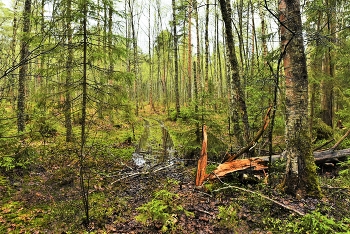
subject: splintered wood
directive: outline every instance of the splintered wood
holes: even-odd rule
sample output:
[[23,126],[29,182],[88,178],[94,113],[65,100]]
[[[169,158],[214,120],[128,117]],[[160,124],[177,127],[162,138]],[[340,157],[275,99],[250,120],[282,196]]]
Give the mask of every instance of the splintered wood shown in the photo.
[[197,172],[196,179],[195,184],[196,182],[196,186],[201,186],[206,178],[207,176],[206,172],[207,160],[207,133],[206,128],[207,128],[204,124],[203,129],[203,139],[201,153],[200,158],[198,161]]
[[[267,111],[264,120],[263,124],[261,128],[257,133],[254,138],[247,146],[243,148],[234,155],[230,155],[226,158],[224,162],[219,165],[212,173],[206,175],[207,157],[207,128],[204,124],[203,129],[203,140],[201,154],[198,163],[196,179],[196,186],[201,186],[206,179],[214,179],[225,176],[225,175],[233,172],[242,171],[248,169],[254,170],[258,171],[268,169],[268,165],[270,158],[267,156],[250,158],[248,159],[236,159],[241,155],[248,152],[250,150],[263,134],[269,124],[271,107]],[[321,151],[317,151],[313,152],[315,163],[319,163],[318,164],[331,161],[337,161],[338,158],[342,158],[350,155],[350,149],[335,150],[344,139],[350,135],[350,129],[344,135],[334,146],[327,150]],[[270,160],[273,161],[286,157],[283,153],[280,155],[273,155]]]
[[227,162],[225,162],[219,165],[211,174],[206,177],[210,179],[214,179],[217,177],[221,177],[226,175],[226,174],[238,171],[245,170],[250,168],[253,170],[263,170],[268,168],[267,163],[269,162],[259,159],[261,158],[253,158],[249,159],[238,159],[233,161]]
[[266,161],[262,160],[258,158],[254,159],[241,159],[237,160],[238,157],[244,153],[249,152],[250,148],[254,146],[255,142],[257,142],[267,128],[269,121],[269,116],[272,108],[271,105],[268,109],[264,119],[264,122],[262,127],[251,142],[245,147],[236,154],[228,157],[226,161],[221,164],[210,174],[206,174],[207,158],[207,134],[205,124],[203,127],[203,140],[201,153],[200,158],[198,161],[196,180],[196,186],[201,186],[206,179],[212,179],[216,177],[221,177],[227,174],[232,172],[244,170],[250,168],[254,170],[262,170],[267,168]]

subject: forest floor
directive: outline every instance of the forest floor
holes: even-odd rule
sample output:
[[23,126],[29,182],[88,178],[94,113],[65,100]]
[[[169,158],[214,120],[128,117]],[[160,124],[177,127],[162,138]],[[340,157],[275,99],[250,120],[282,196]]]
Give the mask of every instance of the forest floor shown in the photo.
[[[264,173],[254,175],[248,171],[247,176],[237,173],[233,173],[220,180],[208,181],[200,189],[194,185],[196,170],[196,157],[192,160],[186,160],[176,155],[172,158],[148,165],[140,166],[130,156],[138,145],[118,133],[118,139],[112,137],[111,133],[116,131],[114,127],[103,129],[105,136],[99,136],[100,141],[96,141],[86,149],[87,155],[84,161],[84,182],[87,187],[89,204],[89,225],[86,226],[86,214],[82,201],[80,169],[76,146],[62,143],[64,140],[51,139],[47,142],[34,141],[26,151],[28,162],[25,167],[5,168],[0,169],[0,233],[207,233],[350,233],[350,191],[349,187],[350,175],[350,164],[330,166],[322,165],[318,171],[323,193],[323,198],[295,198],[285,194],[277,189],[284,172],[284,163],[276,162],[266,178]],[[213,168],[217,165],[211,161],[208,166]],[[143,127],[141,119],[141,127],[137,134],[141,135]],[[155,121],[154,126],[164,125]],[[155,134],[163,135],[164,130]],[[157,141],[150,136],[151,141]]]
[[[119,164],[105,162],[103,171],[95,171],[90,183],[89,197],[90,201],[90,223],[87,229],[82,226],[83,211],[80,200],[79,176],[74,167],[74,161],[62,161],[55,159],[56,164],[49,167],[42,165],[25,170],[15,170],[4,174],[10,183],[1,182],[0,191],[2,197],[0,215],[0,230],[5,233],[83,233],[87,232],[94,233],[162,233],[163,222],[159,220],[148,220],[146,226],[134,218],[140,213],[137,208],[156,199],[154,195],[156,191],[167,191],[177,195],[170,200],[170,206],[181,206],[194,215],[188,216],[174,209],[166,210],[172,217],[167,233],[282,233],[289,224],[293,230],[298,226],[294,222],[305,224],[298,212],[305,213],[316,211],[328,216],[327,220],[341,220],[345,217],[349,217],[350,203],[349,189],[332,187],[324,184],[324,197],[320,199],[296,199],[278,192],[275,188],[269,186],[262,182],[240,182],[234,175],[222,181],[213,182],[202,188],[196,188],[194,184],[195,166],[186,166],[180,161],[169,164],[159,164],[147,170],[136,166],[132,162]],[[337,168],[320,175],[327,181],[329,177],[337,178]],[[263,194],[291,208],[287,209],[256,194]],[[227,187],[228,183],[255,192],[252,193]],[[313,233],[333,233],[328,231],[323,232],[316,228]],[[325,216],[320,216],[318,221],[322,223]],[[290,233],[303,233],[302,229],[298,231]]]

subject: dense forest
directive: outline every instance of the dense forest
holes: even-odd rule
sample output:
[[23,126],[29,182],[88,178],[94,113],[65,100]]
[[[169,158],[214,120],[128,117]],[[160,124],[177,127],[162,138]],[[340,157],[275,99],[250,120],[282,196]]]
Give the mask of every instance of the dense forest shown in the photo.
[[350,82],[350,2],[343,0],[281,0],[277,1],[257,0],[167,0],[124,0],[2,0],[0,6],[0,233],[350,233],[350,147]]

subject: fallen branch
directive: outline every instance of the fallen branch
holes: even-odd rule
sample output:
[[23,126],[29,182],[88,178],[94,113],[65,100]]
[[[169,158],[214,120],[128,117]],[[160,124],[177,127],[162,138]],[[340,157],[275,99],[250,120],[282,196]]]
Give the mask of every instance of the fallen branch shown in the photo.
[[218,176],[217,178],[224,184],[228,186],[211,191],[213,192],[217,192],[226,189],[232,188],[257,195],[278,205],[284,208],[294,212],[302,216],[306,215],[302,212],[295,209],[294,208],[284,204],[278,201],[274,200],[271,198],[264,195],[251,190],[235,186],[231,185],[227,185],[229,184],[223,182]]
[[145,175],[158,172],[159,171],[163,170],[169,167],[173,166],[173,164],[169,164],[169,165],[159,168],[153,171],[139,172],[131,174],[128,175],[123,177],[116,180],[109,184],[112,185],[117,182],[124,180],[128,178],[141,175]]
[[[255,157],[248,159],[237,159],[233,161],[229,162],[225,162],[221,164],[210,174],[206,175],[206,179],[214,179],[217,177],[222,177],[229,173],[247,170],[259,171],[268,169],[269,156],[262,156],[260,157]],[[345,157],[350,155],[350,149],[345,149],[343,150],[329,150],[317,152],[314,152],[315,163],[318,164],[323,163],[330,160],[336,160],[334,159]],[[279,160],[284,160],[286,156],[282,153],[281,155],[274,155],[270,158],[272,162]]]
[[340,139],[335,145],[330,148],[333,149],[333,150],[337,148],[340,144],[350,133],[350,128]]
[[264,122],[263,125],[254,138],[248,145],[241,149],[235,154],[234,155],[230,155],[225,161],[225,162],[229,162],[234,160],[236,159],[243,154],[249,151],[253,147],[263,134],[269,124],[270,118],[269,118],[272,107],[271,105],[268,109],[266,114],[264,118]]

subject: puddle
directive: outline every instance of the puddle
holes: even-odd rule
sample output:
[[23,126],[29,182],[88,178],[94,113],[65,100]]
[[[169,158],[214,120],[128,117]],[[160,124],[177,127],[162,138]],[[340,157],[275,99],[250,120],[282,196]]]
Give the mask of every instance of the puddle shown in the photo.
[[144,119],[144,130],[140,138],[138,146],[136,148],[135,153],[133,153],[133,160],[135,164],[140,167],[144,167],[148,168],[164,162],[171,161],[175,158],[175,151],[173,148],[173,142],[170,135],[163,122],[156,120],[152,120],[152,121]]

